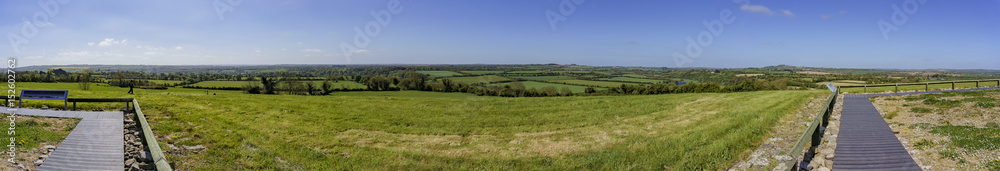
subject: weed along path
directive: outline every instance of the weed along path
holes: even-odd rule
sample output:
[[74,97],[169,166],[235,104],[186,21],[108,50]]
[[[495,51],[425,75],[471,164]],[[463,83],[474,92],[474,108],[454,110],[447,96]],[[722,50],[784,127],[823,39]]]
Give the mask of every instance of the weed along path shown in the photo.
[[[121,132],[124,128],[124,122],[123,113],[119,111],[91,112],[89,111],[65,111],[30,109],[23,109],[17,109],[16,114],[21,115],[67,118],[83,118],[79,123],[51,154],[38,168],[39,171],[54,170],[122,170],[124,167],[124,136]],[[0,107],[0,110],[7,111],[7,107]]]
[[[870,100],[869,97],[938,93],[946,91],[930,91],[926,92],[891,93],[883,94],[849,94],[844,97],[842,117],[833,166],[833,170],[922,170],[917,164],[897,138],[891,129]],[[995,89],[989,88],[954,90],[961,91]]]

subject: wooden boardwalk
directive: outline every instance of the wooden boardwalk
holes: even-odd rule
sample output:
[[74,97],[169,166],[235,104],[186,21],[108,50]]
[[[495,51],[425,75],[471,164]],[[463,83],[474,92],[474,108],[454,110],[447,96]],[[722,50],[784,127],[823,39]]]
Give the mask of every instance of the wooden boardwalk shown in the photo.
[[[938,93],[946,91],[929,91],[927,92],[893,93],[881,94],[849,94],[844,97],[840,130],[833,165],[833,170],[921,170],[900,142],[872,103],[868,98],[879,96],[893,96],[919,94]],[[991,89],[997,88],[982,88],[978,89],[966,89],[953,91],[963,91]]]
[[[96,112],[84,111],[65,111],[30,109],[17,109],[16,114],[21,115],[67,118],[83,118],[71,132],[38,168],[38,171],[55,170],[124,170],[124,137],[123,132],[124,126],[123,122],[124,120],[123,113],[119,111]],[[12,112],[13,108],[0,107],[0,111],[8,112]]]

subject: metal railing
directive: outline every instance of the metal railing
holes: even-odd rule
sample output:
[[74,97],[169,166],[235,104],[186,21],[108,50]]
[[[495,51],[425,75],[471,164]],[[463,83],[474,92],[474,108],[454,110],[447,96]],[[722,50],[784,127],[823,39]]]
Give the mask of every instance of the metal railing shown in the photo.
[[892,92],[899,92],[899,86],[925,85],[925,91],[930,91],[929,86],[935,84],[951,84],[951,89],[954,90],[956,89],[955,84],[958,83],[967,83],[976,82],[976,88],[980,88],[980,83],[985,82],[989,83],[992,82],[996,82],[996,85],[1000,86],[1000,79],[988,79],[986,80],[977,80],[955,81],[929,82],[919,83],[905,83],[883,84],[849,85],[837,86],[838,94],[841,88],[864,88],[863,93],[867,93],[867,88],[872,87],[888,87],[892,86],[896,89]]
[[833,91],[824,102],[824,106],[819,112],[817,116],[811,122],[795,144],[786,154],[793,157],[793,160],[784,162],[786,166],[790,166],[790,170],[797,170],[798,164],[799,162],[798,157],[803,155],[803,150],[806,144],[811,144],[807,147],[812,147],[820,145],[822,136],[821,127],[824,128],[828,126],[829,117],[832,113],[837,100],[838,93]]

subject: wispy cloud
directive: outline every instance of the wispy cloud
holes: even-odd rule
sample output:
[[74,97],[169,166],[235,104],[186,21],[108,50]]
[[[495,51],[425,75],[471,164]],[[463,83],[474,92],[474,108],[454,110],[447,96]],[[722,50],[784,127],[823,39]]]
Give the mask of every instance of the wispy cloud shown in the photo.
[[[106,38],[105,40],[100,42],[101,43],[97,43],[98,46],[107,47],[105,46],[122,45],[126,45],[128,44],[128,40],[126,39],[120,40],[116,40],[113,38]],[[90,46],[92,46],[96,43],[94,42],[89,42],[87,44]]]
[[[743,11],[753,13],[759,13],[766,14],[770,16],[772,16],[776,14],[776,12],[765,6],[759,5],[744,5],[739,8]],[[782,10],[776,10],[782,15],[790,17],[794,17],[797,15],[792,12],[793,11],[787,10]]]
[[302,50],[302,52],[323,52],[323,50],[319,49],[304,49],[306,50]]
[[788,10],[781,10],[783,14],[783,15],[791,17],[795,17],[796,15],[792,12]]
[[763,13],[768,15],[772,15],[775,13],[767,7],[759,5],[744,5],[739,8],[743,11],[755,13]]

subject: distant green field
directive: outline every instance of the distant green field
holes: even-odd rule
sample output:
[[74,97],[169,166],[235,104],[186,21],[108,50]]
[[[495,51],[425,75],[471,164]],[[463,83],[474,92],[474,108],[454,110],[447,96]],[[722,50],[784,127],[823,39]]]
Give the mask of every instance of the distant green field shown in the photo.
[[[249,81],[251,82],[245,81],[202,81],[190,86],[211,87],[243,87],[248,84],[261,85],[259,81]],[[333,88],[365,88],[366,86],[362,84],[351,81],[339,81],[335,82],[331,81]],[[312,82],[316,86],[321,86],[324,81],[302,81],[303,83],[308,82]]]
[[[896,90],[896,86],[888,86],[886,87],[870,87],[866,88],[862,87],[856,88],[842,88],[840,92],[857,93],[861,93],[865,92],[870,93],[876,93],[891,92]],[[899,86],[899,91],[925,91],[925,85],[908,85],[906,86]],[[949,84],[932,84],[927,87],[931,90],[948,90],[952,89],[952,84],[948,83]],[[971,88],[975,88],[977,83],[956,83],[955,86],[956,89]],[[991,87],[998,86],[996,82],[981,82],[978,87]]]
[[515,74],[534,74],[541,73],[544,71],[511,71],[506,73]]
[[183,83],[183,81],[175,80],[147,80],[150,82],[154,84],[159,84],[161,85],[166,84],[170,84],[170,85],[179,83]]
[[460,71],[463,73],[474,74],[478,75],[487,74],[496,74],[504,72],[502,71]]
[[422,74],[426,74],[435,77],[446,77],[462,75],[463,74],[451,71],[417,71],[415,72]]
[[573,79],[572,77],[566,76],[511,76],[511,78],[527,80],[545,81],[548,80],[566,80]]
[[554,80],[551,82],[557,82],[571,84],[576,84],[593,86],[604,87],[619,87],[623,84],[633,85],[637,85],[635,83],[631,83],[613,82],[601,81],[581,80]]
[[465,77],[451,77],[446,79],[451,79],[453,82],[458,83],[463,82],[471,84],[476,83],[488,83],[502,81],[508,81],[512,79],[494,75],[483,75],[485,76]]
[[[575,93],[582,93],[588,87],[584,86],[570,85],[552,83],[548,83],[532,81],[524,81],[520,82],[524,85],[526,89],[535,88],[540,91],[542,87],[553,86],[560,90],[564,87],[568,88]],[[501,85],[511,84],[509,83],[500,83],[496,84],[489,84],[492,85],[496,85],[503,86]],[[594,89],[600,90],[604,90],[607,88],[596,88]]]
[[652,83],[671,82],[669,81],[664,80],[644,79],[640,78],[624,77],[615,77],[611,78],[602,78],[597,80],[612,81],[620,81],[635,82]]
[[865,81],[851,80],[836,80],[832,81],[822,82],[818,82],[815,84],[821,85],[825,85],[829,83],[833,83],[836,86],[855,85],[865,85],[866,83]]
[[640,78],[648,78],[647,76],[635,74],[624,74],[623,76],[631,77]]

